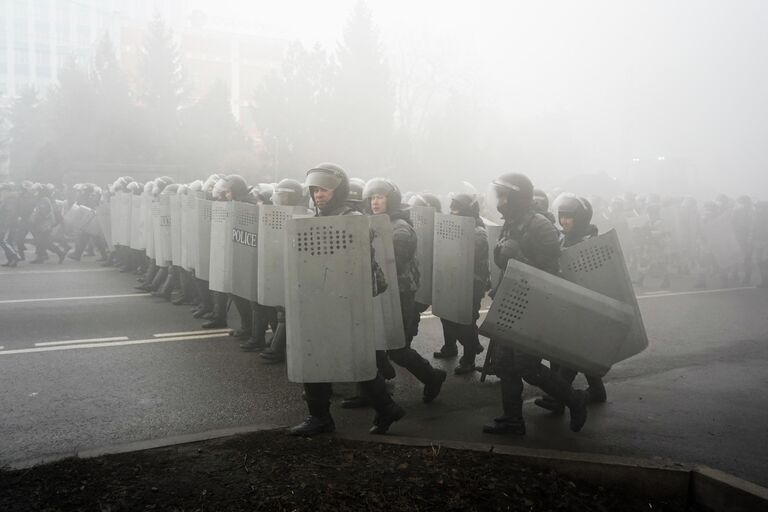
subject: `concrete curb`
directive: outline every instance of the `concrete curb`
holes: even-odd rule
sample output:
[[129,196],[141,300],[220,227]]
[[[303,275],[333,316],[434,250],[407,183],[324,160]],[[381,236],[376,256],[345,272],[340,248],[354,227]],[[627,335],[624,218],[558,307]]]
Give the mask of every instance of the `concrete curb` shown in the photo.
[[[331,437],[347,440],[422,448],[466,450],[506,456],[524,464],[552,470],[571,478],[606,487],[620,487],[634,494],[660,499],[685,498],[688,503],[695,504],[713,512],[751,512],[757,510],[768,510],[768,489],[713,468],[681,464],[676,462],[596,454],[536,449],[515,446],[438,440],[390,435],[376,437],[365,434],[337,433]],[[257,424],[123,444],[79,451],[75,453],[75,458],[86,459],[107,455],[125,453],[207,441],[268,430],[282,429],[286,426],[268,424]],[[62,454],[23,461],[12,465],[13,468],[25,468],[66,458],[74,454]]]

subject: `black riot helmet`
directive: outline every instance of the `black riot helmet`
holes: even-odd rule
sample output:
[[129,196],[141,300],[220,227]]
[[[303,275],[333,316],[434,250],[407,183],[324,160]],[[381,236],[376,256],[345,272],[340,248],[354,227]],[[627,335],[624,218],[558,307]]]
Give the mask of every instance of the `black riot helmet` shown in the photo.
[[273,204],[281,206],[296,206],[305,205],[305,199],[304,188],[302,184],[296,180],[290,179],[282,179],[276,186],[272,195],[272,200]]
[[477,218],[480,214],[480,206],[476,196],[468,193],[460,193],[451,196],[450,209],[452,213],[456,212],[457,215]]
[[370,201],[373,196],[385,196],[387,199],[387,211],[389,212],[401,209],[402,196],[400,191],[396,184],[385,178],[373,178],[367,182],[363,190],[363,199],[366,203],[367,210],[370,211]]
[[582,197],[577,196],[573,194],[563,194],[557,199],[558,209],[558,220],[562,217],[570,217],[574,219],[574,223],[577,229],[582,229],[590,224],[593,214],[593,209],[589,201]]
[[235,174],[230,174],[218,181],[215,186],[213,193],[214,197],[219,198],[226,196],[227,192],[231,196],[231,200],[240,201],[245,201],[249,192],[248,184],[242,176]]
[[440,199],[435,195],[431,193],[422,193],[421,196],[427,204],[429,206],[433,207],[437,213],[442,213],[442,205]]
[[543,190],[539,189],[533,189],[533,200],[536,211],[540,213],[549,211],[549,199],[547,195]]
[[333,163],[321,163],[306,172],[306,177],[305,186],[309,188],[313,203],[315,202],[314,197],[313,188],[321,188],[333,191],[333,197],[329,204],[324,208],[324,211],[331,212],[341,207],[347,201],[349,194],[349,180],[345,171],[341,166]]
[[348,200],[349,203],[358,204],[363,203],[363,192],[366,184],[365,181],[359,178],[351,178],[349,181],[349,188],[350,188]]
[[497,207],[498,211],[506,218],[512,218],[526,211],[531,207],[533,199],[533,185],[530,179],[525,175],[518,173],[505,173],[493,181],[494,189],[498,200]]

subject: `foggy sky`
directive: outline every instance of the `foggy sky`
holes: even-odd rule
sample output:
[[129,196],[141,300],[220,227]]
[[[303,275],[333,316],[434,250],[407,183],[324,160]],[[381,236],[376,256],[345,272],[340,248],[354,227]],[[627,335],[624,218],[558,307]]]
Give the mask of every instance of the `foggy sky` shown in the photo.
[[[451,87],[464,90],[498,108],[520,128],[509,135],[525,147],[527,134],[540,116],[552,115],[568,120],[570,151],[567,168],[538,178],[551,187],[568,175],[602,170],[621,179],[630,176],[633,158],[645,163],[663,156],[669,161],[683,160],[693,171],[697,191],[759,194],[760,189],[768,190],[768,174],[764,170],[768,152],[766,143],[768,111],[766,68],[768,52],[768,3],[760,0],[524,1],[443,2],[435,0],[369,0],[389,58],[397,70],[398,55],[412,49],[440,62]],[[287,38],[334,47],[355,0],[307,1],[289,0],[248,2],[201,2],[205,11],[248,18],[274,27]],[[559,148],[532,144],[524,171],[536,174],[536,154],[557,152]]]

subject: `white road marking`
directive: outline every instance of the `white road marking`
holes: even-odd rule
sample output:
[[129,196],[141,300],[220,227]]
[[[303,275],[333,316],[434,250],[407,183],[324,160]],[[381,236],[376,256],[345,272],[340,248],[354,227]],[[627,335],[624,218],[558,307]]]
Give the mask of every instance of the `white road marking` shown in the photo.
[[98,268],[96,269],[73,269],[51,270],[34,270],[4,271],[0,272],[0,276],[3,275],[16,275],[43,274],[73,273],[100,272],[112,271],[114,269],[108,268]]
[[5,348],[2,346],[0,346],[0,350],[3,350]]
[[113,347],[120,346],[136,345],[176,341],[195,340],[202,340],[225,337],[229,335],[224,333],[222,334],[216,334],[205,336],[185,336],[161,338],[156,338],[137,340],[94,343],[71,345],[65,345],[41,347],[0,351],[0,356],[17,354],[80,349]]
[[755,285],[754,286],[740,287],[705,290],[701,290],[682,292],[666,292],[659,294],[659,293],[651,295],[651,294],[642,295],[638,296],[638,299],[647,299],[665,297],[692,295],[697,295],[718,293],[739,291],[756,289]]
[[163,333],[153,334],[153,337],[161,338],[166,337],[185,336],[189,335],[210,334],[224,333],[228,333],[232,330],[229,328],[222,329],[208,329],[193,331],[181,332]]
[[83,339],[60,341],[44,342],[36,343],[33,345],[37,347],[42,346],[51,346],[71,344],[93,343],[98,342],[118,341],[122,341],[129,340],[129,337],[125,336],[119,337],[111,337],[103,338],[87,339]]
[[0,300],[0,304],[32,303],[37,302],[62,301],[91,300],[122,298],[143,297],[151,295],[150,293],[133,293],[131,294],[121,294],[113,295],[91,296],[69,297],[44,298],[28,299]]

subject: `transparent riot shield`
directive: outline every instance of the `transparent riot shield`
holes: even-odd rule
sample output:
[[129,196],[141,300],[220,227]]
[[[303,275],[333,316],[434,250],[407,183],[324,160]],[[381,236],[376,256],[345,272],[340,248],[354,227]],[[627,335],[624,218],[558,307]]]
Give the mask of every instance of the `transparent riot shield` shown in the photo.
[[416,258],[419,264],[420,276],[420,285],[415,297],[416,302],[424,305],[428,305],[432,304],[433,249],[434,235],[435,209],[431,207],[423,207],[415,206],[410,209],[411,219],[417,238],[417,245]]
[[562,251],[560,259],[561,275],[567,280],[630,306],[634,315],[630,330],[625,340],[616,346],[616,351],[613,355],[614,362],[621,361],[641,352],[647,347],[648,341],[637,299],[631,281],[619,239],[615,229],[607,233],[584,241]]
[[549,360],[590,375],[604,375],[617,360],[618,347],[625,341],[634,317],[634,312],[631,307],[621,302],[515,260],[510,260],[492,305],[480,329],[481,334],[511,346],[516,350]]
[[202,197],[198,196],[196,200],[197,225],[198,233],[198,246],[196,251],[195,270],[197,278],[207,281],[210,279],[210,261],[211,239],[211,226],[212,206],[213,202]]
[[293,382],[358,382],[372,379],[376,375],[374,319],[369,221],[364,215],[339,216],[291,219],[286,222],[286,285],[287,368],[289,380]]
[[154,198],[149,194],[146,193],[141,195],[141,200],[144,223],[145,247],[147,256],[151,259],[155,259],[154,227],[153,214],[153,210]]
[[63,215],[62,221],[66,230],[75,233],[83,232],[85,227],[95,215],[93,211],[89,208],[78,204],[73,204]]
[[434,238],[434,247],[432,291],[432,313],[439,318],[465,325],[472,323],[472,307],[474,276],[474,238],[475,218],[435,213]]
[[181,264],[181,250],[182,238],[181,225],[182,221],[181,214],[181,196],[174,194],[169,196],[170,225],[171,241],[171,260],[173,265],[180,266]]
[[215,291],[226,293],[232,293],[233,273],[233,252],[234,244],[232,235],[233,229],[234,205],[233,201],[214,201],[211,206],[210,255],[209,288]]
[[488,220],[484,220],[486,227],[489,249],[489,264],[491,285],[494,289],[498,285],[501,278],[502,272],[500,268],[496,264],[494,260],[494,250],[499,238],[500,238],[503,226],[499,225]]
[[702,226],[702,233],[704,240],[704,247],[713,257],[720,269],[727,269],[740,264],[744,261],[744,255],[733,228],[732,220],[729,213],[725,213],[716,218],[705,222]]
[[376,350],[391,350],[403,348],[406,342],[400,298],[393,241],[393,229],[388,215],[376,215],[369,217],[372,234],[372,246],[376,263],[384,273],[388,286],[385,291],[374,298],[374,313],[376,344]]
[[196,248],[198,244],[197,216],[195,195],[189,192],[181,196],[181,266],[188,271],[193,271],[195,268]]
[[260,210],[260,219],[258,243],[258,268],[257,301],[261,304],[267,306],[285,306],[285,289],[286,285],[285,274],[285,226],[287,221],[299,211],[296,207],[269,205],[261,205]]
[[232,270],[233,274],[232,285],[232,294],[253,301],[257,301],[259,214],[259,205],[241,202],[233,202],[233,226],[231,236],[233,244],[232,261]]
[[137,250],[142,250],[146,249],[146,239],[144,231],[144,219],[142,205],[143,197],[138,195],[131,195],[131,225],[130,248]]

